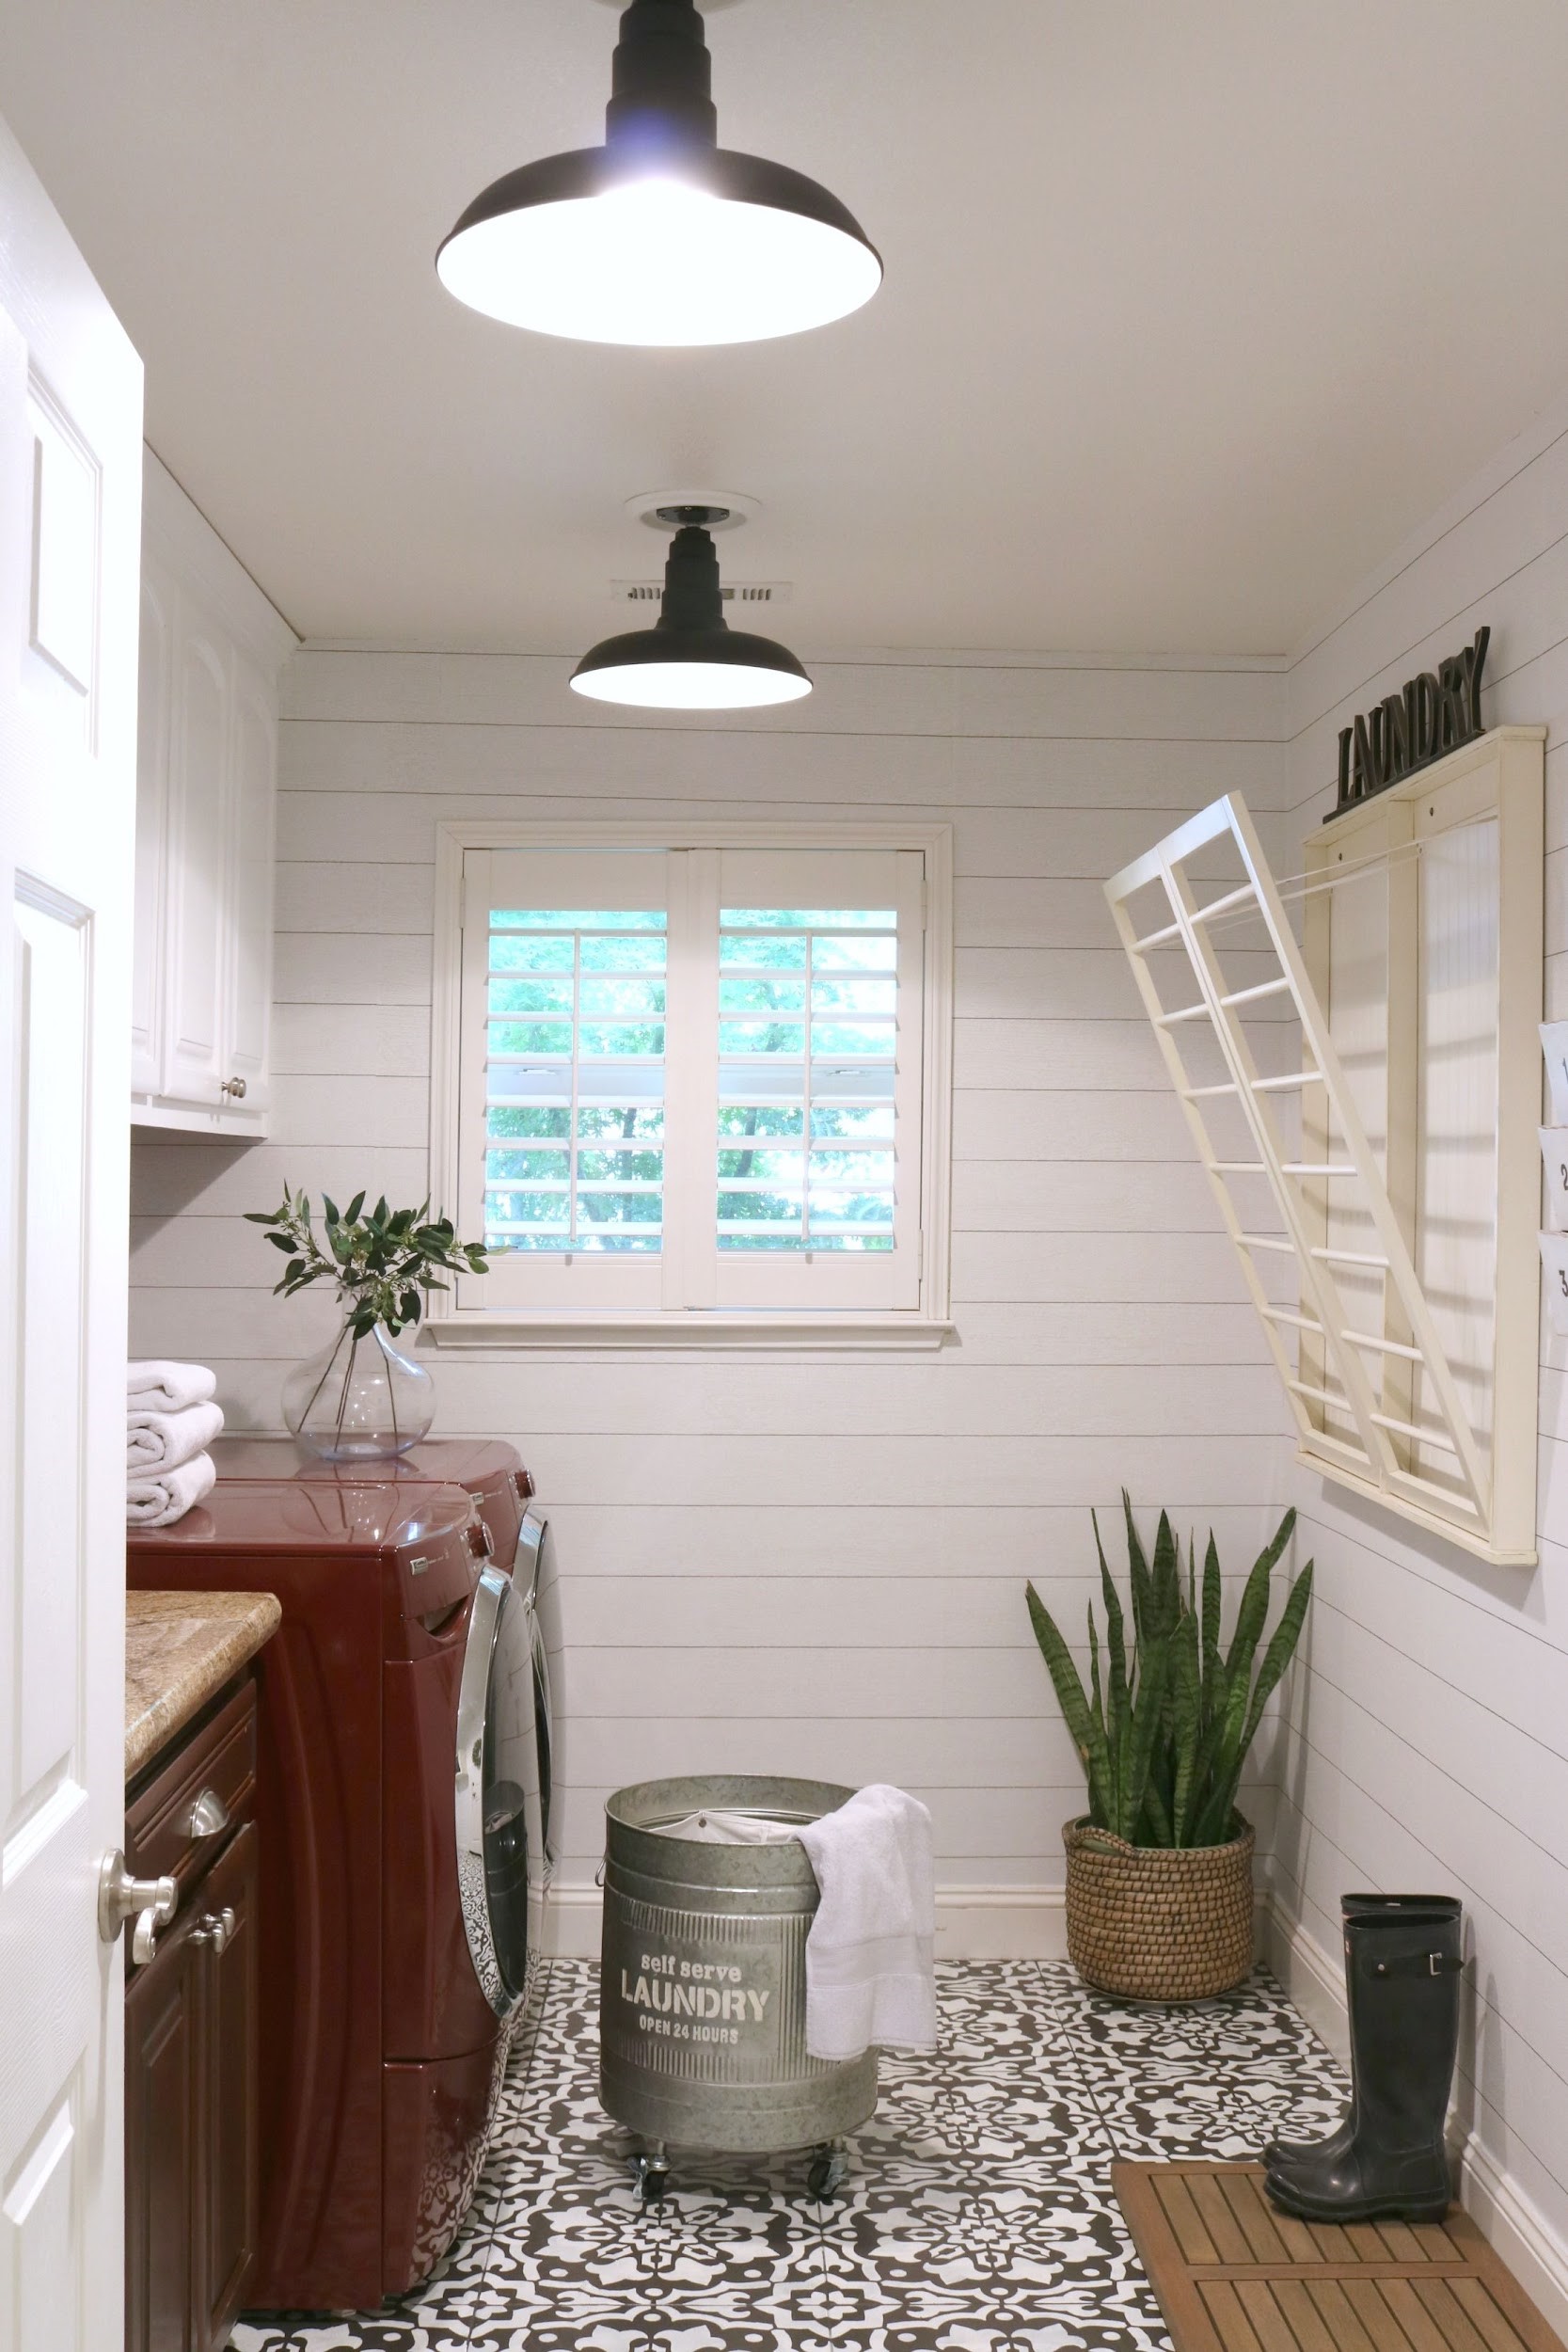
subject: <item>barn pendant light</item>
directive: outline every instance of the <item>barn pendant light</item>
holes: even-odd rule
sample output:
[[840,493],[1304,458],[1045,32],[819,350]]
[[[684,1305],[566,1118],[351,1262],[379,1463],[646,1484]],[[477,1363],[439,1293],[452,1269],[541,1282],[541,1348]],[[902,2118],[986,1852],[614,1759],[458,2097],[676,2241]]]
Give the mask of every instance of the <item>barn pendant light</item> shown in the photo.
[[797,700],[812,691],[812,682],[794,655],[774,641],[729,628],[722,612],[719,564],[709,527],[728,519],[726,508],[677,505],[658,512],[675,529],[667,562],[659,621],[651,628],[625,633],[601,642],[583,656],[569,683],[578,693],[607,703],[666,709],[730,709],[759,707]]
[[633,0],[621,18],[604,147],[564,152],[523,167],[488,186],[465,212],[436,255],[436,269],[447,289],[467,306],[505,323],[563,337],[630,345],[710,345],[774,338],[828,323],[863,306],[881,282],[881,262],[850,213],[822,185],[781,165],[719,147],[704,24],[694,0]]

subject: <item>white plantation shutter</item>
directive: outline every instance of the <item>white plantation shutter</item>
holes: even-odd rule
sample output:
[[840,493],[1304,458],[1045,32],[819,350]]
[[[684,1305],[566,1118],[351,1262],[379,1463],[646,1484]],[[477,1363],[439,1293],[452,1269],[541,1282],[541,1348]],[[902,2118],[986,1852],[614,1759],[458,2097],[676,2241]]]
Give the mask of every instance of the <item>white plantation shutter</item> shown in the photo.
[[918,850],[596,849],[467,850],[464,857],[457,1171],[463,1232],[483,1232],[493,1271],[459,1293],[464,1310],[591,1317],[915,1310],[921,1306],[926,855]]
[[665,1048],[669,989],[669,860],[662,853],[544,850],[470,853],[465,863],[461,1194],[463,1233],[481,1232],[492,1255],[487,1304],[610,1311],[658,1310],[663,1298]]
[[716,1300],[721,1307],[912,1308],[919,1298],[923,858],[916,851],[723,850],[719,856],[717,1078],[712,1225]]

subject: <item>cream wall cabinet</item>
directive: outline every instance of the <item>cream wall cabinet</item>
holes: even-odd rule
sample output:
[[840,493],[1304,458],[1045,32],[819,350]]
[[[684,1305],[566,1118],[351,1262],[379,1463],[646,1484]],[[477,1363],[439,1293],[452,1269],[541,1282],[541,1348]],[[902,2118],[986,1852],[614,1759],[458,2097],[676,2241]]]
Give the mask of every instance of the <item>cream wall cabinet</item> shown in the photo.
[[278,677],[295,636],[155,457],[146,458],[133,1035],[132,1121],[137,1125],[259,1137],[266,1133]]

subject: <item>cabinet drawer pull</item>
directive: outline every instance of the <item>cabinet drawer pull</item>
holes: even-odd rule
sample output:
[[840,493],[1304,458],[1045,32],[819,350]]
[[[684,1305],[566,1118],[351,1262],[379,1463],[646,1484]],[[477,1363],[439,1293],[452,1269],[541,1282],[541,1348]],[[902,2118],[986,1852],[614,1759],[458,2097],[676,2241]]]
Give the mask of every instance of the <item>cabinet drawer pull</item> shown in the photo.
[[209,1787],[202,1789],[192,1804],[187,1823],[188,1834],[194,1838],[204,1839],[217,1836],[229,1828],[231,1818],[222,1798],[215,1789]]
[[225,1907],[220,1914],[204,1914],[199,1931],[203,1939],[211,1943],[215,1955],[221,1956],[233,1936],[237,1924],[235,1912],[230,1907]]
[[233,1102],[244,1101],[247,1091],[247,1083],[243,1076],[235,1075],[221,1083],[220,1092]]

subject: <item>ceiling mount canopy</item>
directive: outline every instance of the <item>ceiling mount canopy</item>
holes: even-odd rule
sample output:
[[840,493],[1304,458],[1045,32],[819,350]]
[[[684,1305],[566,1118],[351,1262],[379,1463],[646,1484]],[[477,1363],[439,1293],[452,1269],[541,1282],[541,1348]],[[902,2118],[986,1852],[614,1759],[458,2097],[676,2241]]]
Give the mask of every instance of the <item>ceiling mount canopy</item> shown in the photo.
[[488,186],[465,212],[436,254],[437,272],[448,290],[467,306],[508,324],[580,340],[639,345],[709,345],[769,339],[825,324],[856,310],[878,290],[881,260],[850,213],[824,186],[781,165],[719,147],[704,22],[693,0],[633,0],[621,18],[603,147],[564,152],[525,166]]
[[570,681],[575,691],[598,701],[636,707],[673,709],[728,709],[762,707],[799,699],[812,691],[812,682],[792,652],[768,638],[731,629],[723,617],[719,564],[711,532],[729,518],[726,508],[683,504],[660,511],[674,532],[668,556],[659,621],[651,628],[624,633],[601,642],[583,656]]

